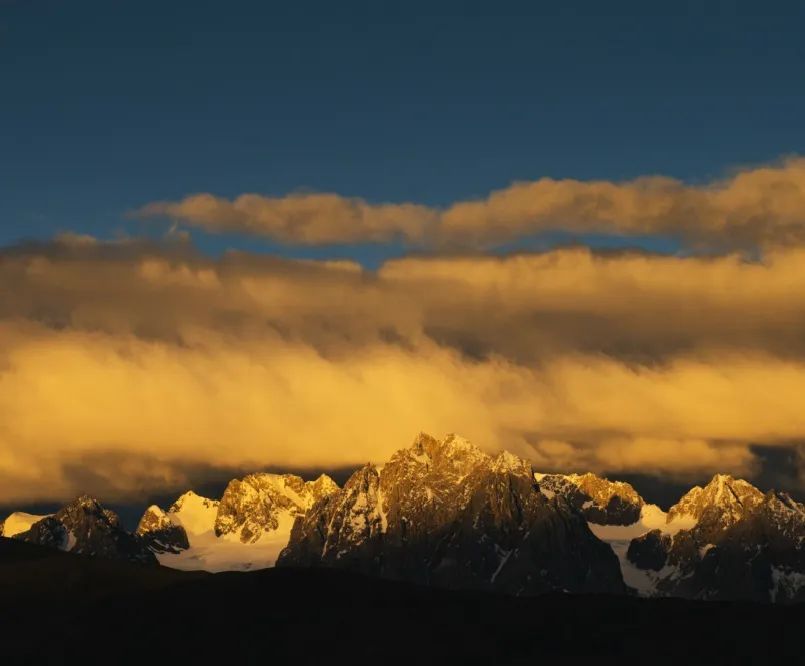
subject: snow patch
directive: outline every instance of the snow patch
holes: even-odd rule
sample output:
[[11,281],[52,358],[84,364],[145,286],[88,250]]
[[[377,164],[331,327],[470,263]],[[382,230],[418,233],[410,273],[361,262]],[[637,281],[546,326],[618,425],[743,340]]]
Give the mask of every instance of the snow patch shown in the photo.
[[[254,543],[242,543],[237,534],[229,534],[218,537],[214,533],[215,511],[211,519],[207,516],[208,530],[199,530],[203,525],[198,514],[191,511],[189,516],[193,519],[188,524],[195,528],[192,532],[184,524],[190,547],[178,553],[155,553],[161,565],[182,570],[202,570],[210,572],[231,571],[243,571],[273,567],[280,554],[288,542],[295,518],[289,511],[278,514],[278,529],[264,534]],[[184,510],[174,514],[168,514],[176,523],[178,518],[186,518]]]
[[75,546],[77,542],[77,538],[73,532],[69,531],[66,536],[66,540],[61,549],[67,552],[72,551]]
[[503,549],[496,545],[496,549],[500,558],[499,564],[495,571],[491,577],[490,582],[494,583],[498,575],[502,569],[508,561],[515,549],[507,550]]
[[30,530],[33,524],[51,515],[39,515],[22,512],[14,512],[6,518],[3,529],[3,535],[6,537],[12,537]]
[[666,512],[656,505],[648,504],[642,506],[639,521],[625,526],[588,523],[594,535],[609,545],[619,560],[624,581],[628,585],[636,590],[640,596],[651,596],[655,594],[657,582],[661,579],[671,576],[678,576],[679,572],[674,568],[667,566],[658,572],[640,569],[628,560],[627,552],[632,539],[639,537],[650,531],[658,529],[665,534],[673,535],[696,524],[696,519],[689,516],[678,517],[668,523]]
[[658,506],[651,504],[642,505],[639,520],[631,525],[603,525],[589,522],[589,527],[596,537],[606,542],[621,540],[629,541],[657,528],[668,534],[674,534],[682,528],[675,522],[670,524],[666,522],[667,514]]

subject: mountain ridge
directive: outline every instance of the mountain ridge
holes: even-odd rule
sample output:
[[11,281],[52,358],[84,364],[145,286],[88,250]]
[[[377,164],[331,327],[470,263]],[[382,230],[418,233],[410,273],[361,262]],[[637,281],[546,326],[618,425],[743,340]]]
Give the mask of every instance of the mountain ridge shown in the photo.
[[[0,524],[14,538],[95,556],[129,558],[187,570],[246,570],[280,565],[345,566],[338,560],[356,558],[362,563],[349,566],[378,575],[456,587],[481,586],[525,595],[555,589],[589,590],[596,586],[578,573],[591,567],[607,589],[626,584],[623,590],[646,596],[680,596],[696,598],[747,598],[787,602],[801,599],[805,590],[804,507],[784,492],[762,492],[746,481],[721,474],[683,494],[667,512],[645,501],[631,484],[591,474],[542,474],[534,471],[530,463],[507,452],[490,455],[455,433],[439,439],[421,432],[410,446],[398,450],[382,466],[370,463],[357,470],[342,489],[326,475],[309,481],[292,474],[254,473],[230,482],[219,501],[187,490],[167,510],[149,505],[132,534],[123,530],[117,517],[92,498],[82,497],[48,517],[16,511]],[[743,570],[753,547],[763,551],[753,574],[714,575],[715,569]],[[87,544],[86,529],[73,532],[87,514],[107,537]],[[613,582],[614,571],[606,560],[617,562],[621,583]],[[567,551],[568,535],[583,546]]]

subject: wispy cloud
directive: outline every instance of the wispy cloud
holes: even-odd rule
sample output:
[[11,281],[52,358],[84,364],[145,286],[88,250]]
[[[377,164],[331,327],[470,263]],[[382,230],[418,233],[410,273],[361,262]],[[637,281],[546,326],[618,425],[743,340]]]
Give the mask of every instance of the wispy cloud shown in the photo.
[[657,234],[677,236],[693,246],[722,249],[795,244],[805,242],[805,159],[791,158],[777,164],[740,170],[725,178],[701,185],[688,185],[669,177],[649,176],[626,182],[540,179],[536,181],[516,183],[479,200],[457,202],[443,210],[412,203],[373,204],[358,198],[348,198],[333,194],[294,194],[279,198],[247,193],[231,200],[207,193],[195,194],[178,201],[152,202],[135,213],[141,217],[162,216],[214,233],[235,232],[264,236],[287,243],[311,245],[402,240],[414,246],[482,248],[509,242],[541,232],[560,230],[576,233]]

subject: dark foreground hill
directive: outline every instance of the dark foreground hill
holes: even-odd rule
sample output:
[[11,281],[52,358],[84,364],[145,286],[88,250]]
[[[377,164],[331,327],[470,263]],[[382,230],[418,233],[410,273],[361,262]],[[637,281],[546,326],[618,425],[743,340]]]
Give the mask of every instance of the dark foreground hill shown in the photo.
[[94,559],[0,538],[0,663],[169,663],[173,664],[256,663],[489,664],[545,663],[558,658],[564,663],[673,663],[797,663],[805,649],[803,633],[805,607],[661,599],[649,600],[623,596],[550,594],[529,598],[446,591],[380,580],[338,570],[272,569],[247,573],[189,574],[151,566]]

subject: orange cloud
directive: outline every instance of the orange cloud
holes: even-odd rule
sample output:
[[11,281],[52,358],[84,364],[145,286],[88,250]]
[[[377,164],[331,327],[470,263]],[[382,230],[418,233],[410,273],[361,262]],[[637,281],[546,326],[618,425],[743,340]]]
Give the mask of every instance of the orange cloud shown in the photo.
[[443,210],[415,204],[372,204],[358,198],[348,198],[333,194],[294,194],[279,198],[247,193],[231,200],[207,194],[195,194],[179,201],[153,202],[138,210],[138,216],[164,216],[213,232],[238,232],[270,237],[287,243],[316,245],[334,243],[377,242],[401,239],[418,246],[488,247],[544,231],[566,230],[574,233],[665,234],[680,237],[695,246],[722,248],[746,248],[773,245],[801,244],[805,239],[805,158],[792,158],[775,165],[741,170],[726,178],[701,185],[688,185],[669,177],[649,176],[626,182],[562,180],[546,178],[531,182],[516,183],[481,200],[458,202]]
[[[186,245],[108,244],[67,239],[45,246],[11,249],[0,254],[0,500],[15,501],[69,496],[94,484],[123,496],[182,483],[192,466],[231,468],[336,466],[383,460],[420,430],[461,433],[490,450],[505,448],[530,458],[542,469],[633,471],[686,475],[723,471],[749,475],[757,464],[752,447],[805,441],[805,422],[800,397],[805,391],[805,257],[799,249],[771,253],[759,264],[731,256],[707,259],[569,250],[505,257],[410,258],[387,263],[375,274],[348,262],[300,262],[232,253],[217,261],[198,257]],[[96,477],[74,474],[83,461],[114,460],[114,465],[93,465]]]
[[437,214],[424,206],[412,204],[394,204],[372,205],[359,198],[348,198],[333,194],[294,194],[283,197],[268,197],[255,194],[244,194],[231,201],[205,193],[190,196],[178,202],[154,202],[143,207],[137,214],[145,217],[156,216],[167,216],[215,233],[235,231],[242,233],[268,236],[287,243],[312,245],[333,243],[380,242],[401,238],[419,243],[423,241],[428,229],[437,219]]

